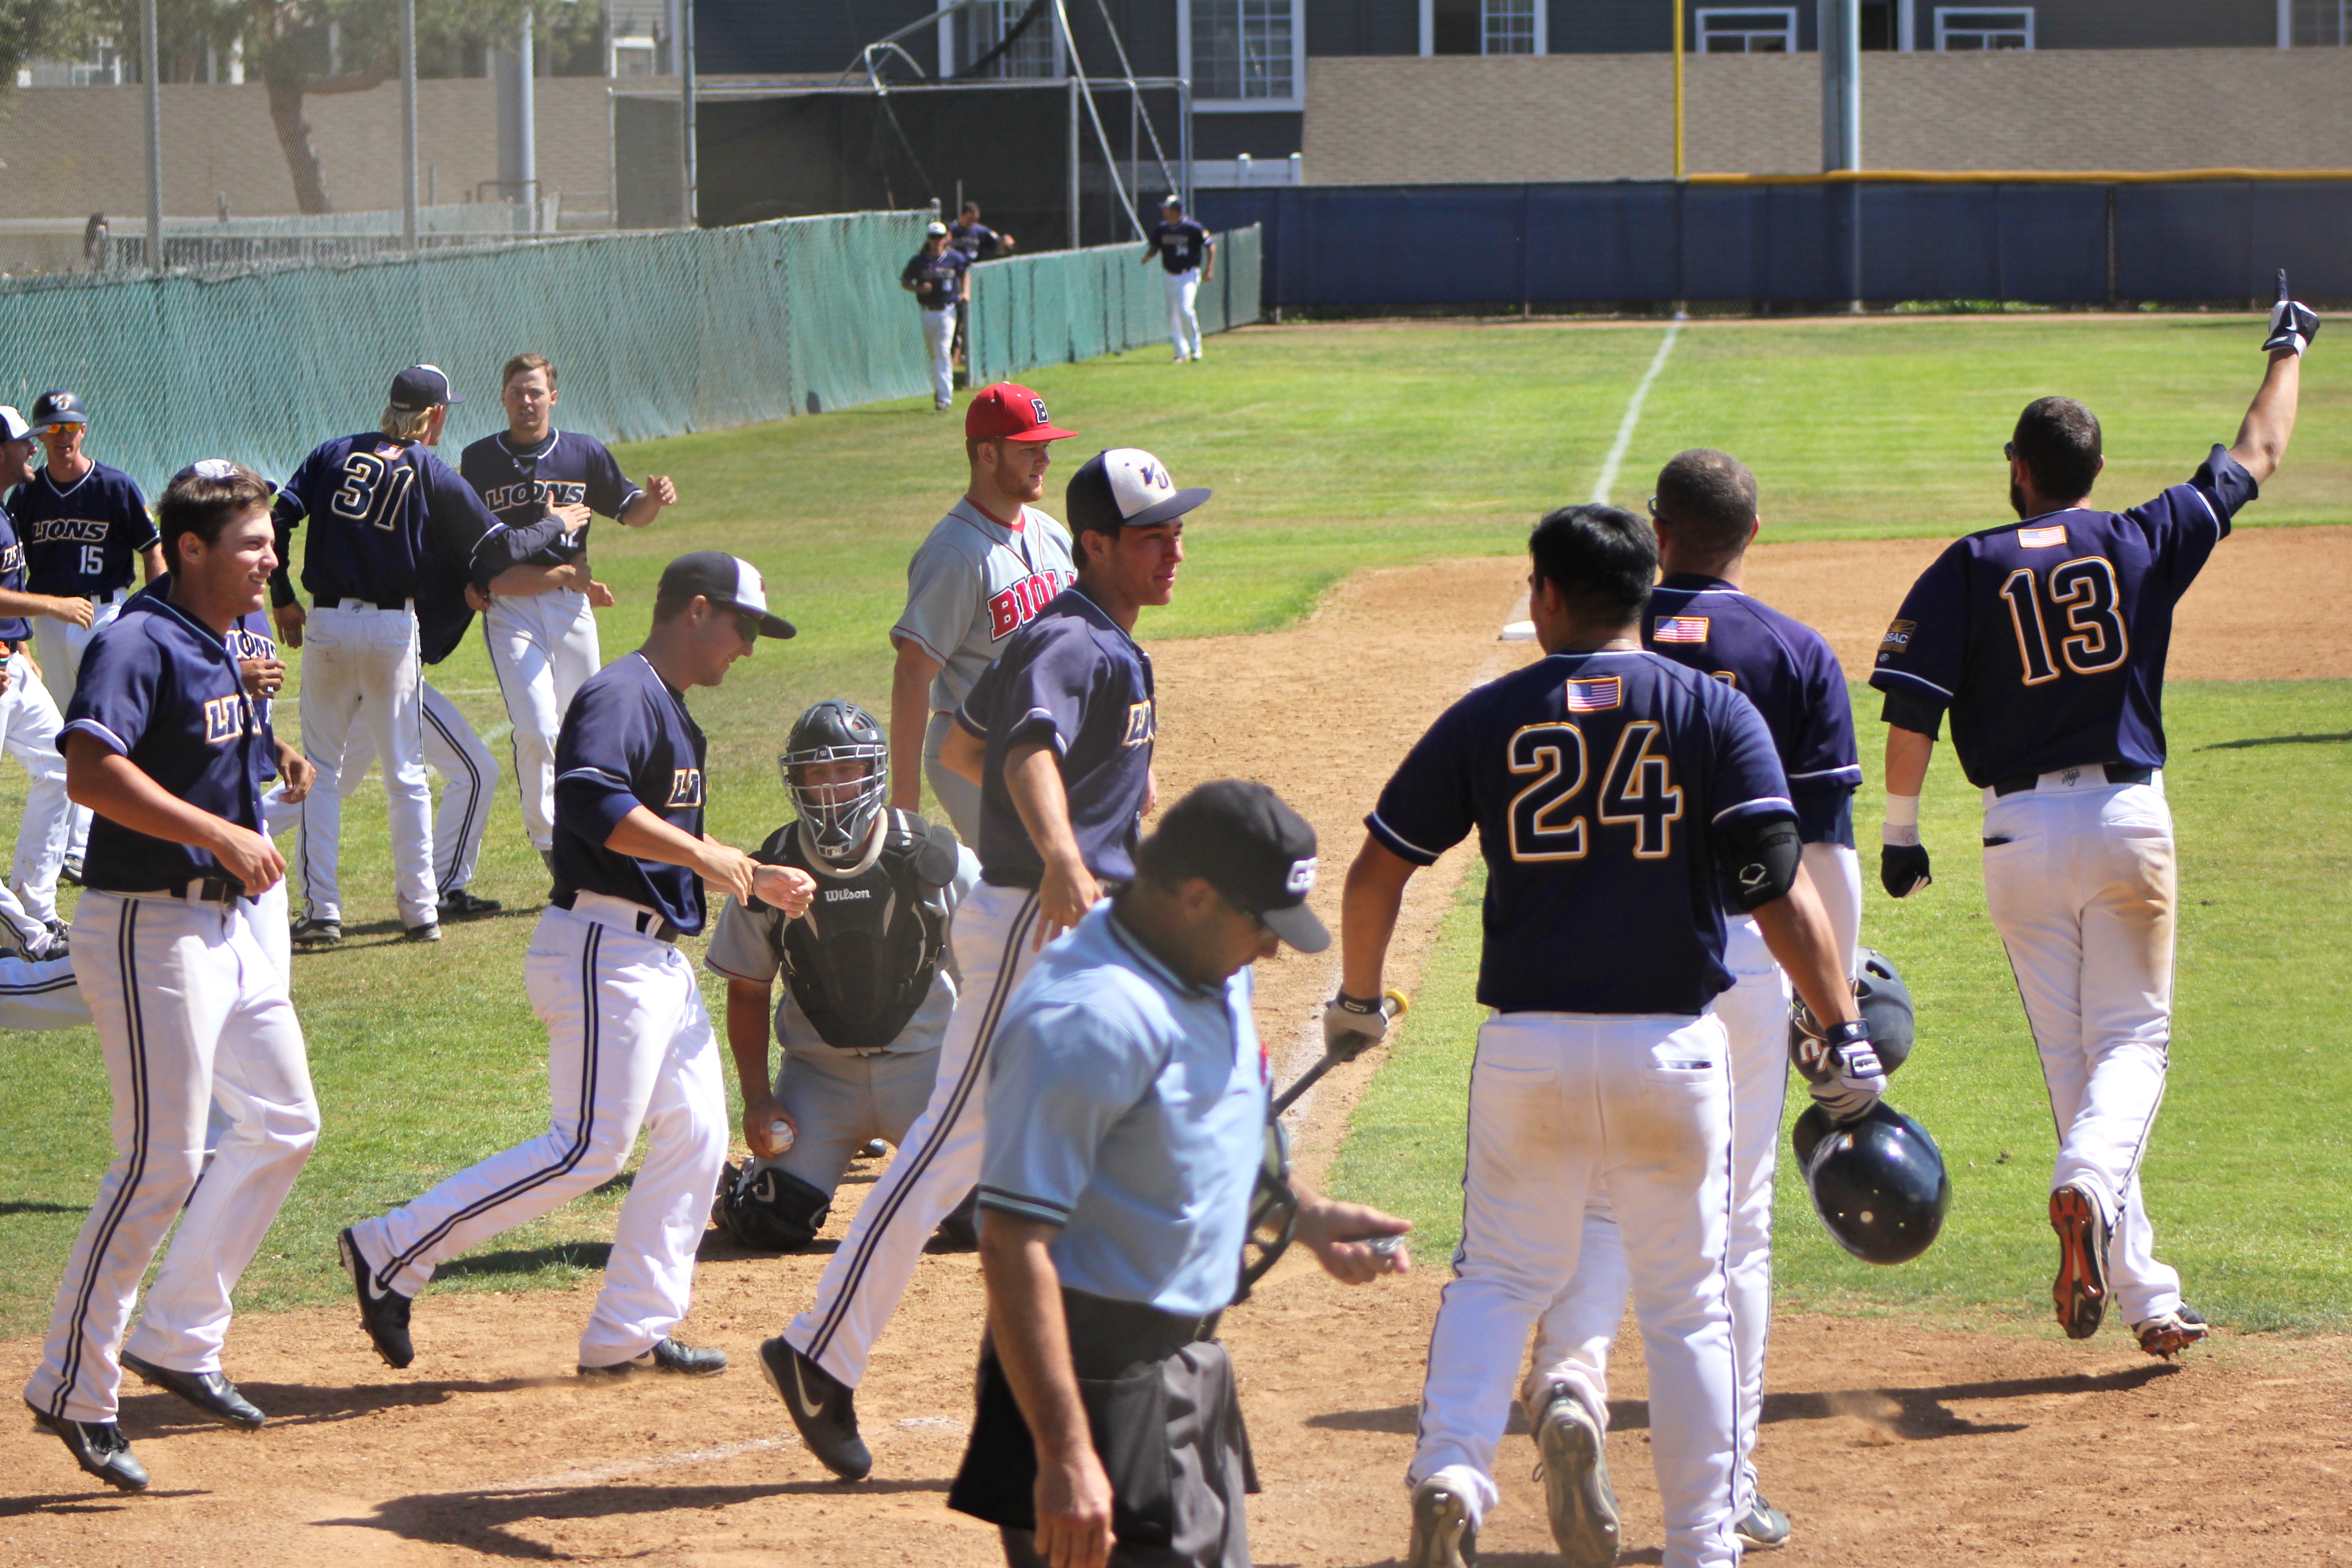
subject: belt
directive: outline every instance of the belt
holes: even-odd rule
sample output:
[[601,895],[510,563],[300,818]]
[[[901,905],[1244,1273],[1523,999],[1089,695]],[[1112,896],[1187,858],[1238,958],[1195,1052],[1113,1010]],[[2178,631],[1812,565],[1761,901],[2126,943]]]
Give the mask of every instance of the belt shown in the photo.
[[228,906],[244,895],[242,883],[226,877],[205,877],[163,888],[133,890],[99,889],[116,892],[118,897],[163,899],[191,903]]
[[[2148,784],[2153,780],[2155,770],[2149,767],[2118,762],[2109,762],[2100,765],[2107,784],[2116,785]],[[2036,789],[2043,774],[2021,773],[1996,780],[1991,786],[1994,795],[2002,797]]]
[[314,607],[321,609],[374,610],[388,612],[400,612],[410,608],[412,601],[382,602],[347,596],[316,595],[314,599]]
[[681,934],[674,923],[657,910],[634,901],[586,890],[568,889],[557,892],[550,902],[576,915],[613,928],[630,931],[665,943],[675,944]]
[[1114,1377],[1141,1363],[1163,1360],[1186,1345],[1214,1338],[1223,1310],[1199,1315],[1174,1314],[1144,1304],[1101,1296],[1064,1286],[1060,1290],[1072,1356],[1081,1376]]

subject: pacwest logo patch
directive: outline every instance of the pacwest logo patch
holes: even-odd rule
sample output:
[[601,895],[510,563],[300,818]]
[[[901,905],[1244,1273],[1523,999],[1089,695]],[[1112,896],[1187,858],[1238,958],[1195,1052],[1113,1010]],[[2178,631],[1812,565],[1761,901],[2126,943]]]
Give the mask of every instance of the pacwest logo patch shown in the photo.
[[1916,629],[1916,622],[1905,619],[1896,619],[1891,623],[1882,640],[1881,652],[1900,652],[1906,649],[1912,634]]
[[1052,602],[1063,584],[1055,580],[1058,574],[1049,571],[1021,579],[992,596],[988,602],[992,640],[1000,640],[1026,625]]
[[1147,699],[1129,705],[1123,745],[1130,749],[1151,742],[1156,733],[1154,706],[1151,700]]
[[703,774],[699,768],[674,769],[671,790],[667,805],[673,807],[695,807],[703,805]]

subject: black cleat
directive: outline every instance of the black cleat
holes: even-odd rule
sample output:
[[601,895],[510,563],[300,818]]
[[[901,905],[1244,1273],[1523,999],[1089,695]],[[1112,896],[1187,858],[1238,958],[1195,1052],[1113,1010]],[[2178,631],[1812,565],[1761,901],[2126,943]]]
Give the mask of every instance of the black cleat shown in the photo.
[[659,1372],[696,1377],[713,1376],[726,1372],[730,1362],[722,1350],[688,1346],[673,1338],[665,1338],[642,1355],[619,1363],[597,1367],[581,1363],[576,1369],[582,1377],[622,1380],[642,1372]]
[[421,924],[405,928],[403,940],[409,942],[423,943],[436,943],[442,940],[441,929],[437,921],[427,921]]
[[2095,1335],[2101,1324],[2108,1294],[2106,1270],[2109,1228],[2100,1214],[2095,1199],[2081,1185],[2070,1183],[2055,1191],[2050,1198],[2050,1222],[2061,1244],[2061,1263],[2052,1291],[2057,1318],[2069,1339],[2085,1340]]
[[148,1472],[131,1452],[116,1422],[81,1422],[52,1415],[26,1402],[37,1428],[58,1435],[82,1470],[124,1493],[142,1491],[151,1484]]
[[1434,1479],[1422,1483],[1413,1492],[1412,1533],[1405,1561],[1406,1568],[1473,1568],[1476,1562],[1476,1526],[1469,1521],[1466,1501],[1451,1489],[1436,1484]]
[[60,885],[79,888],[83,886],[83,859],[79,857],[68,856],[61,863],[58,880]]
[[499,913],[503,906],[499,900],[478,896],[461,887],[441,894],[437,902],[437,913],[442,921],[471,920]]
[[213,1419],[240,1430],[257,1430],[266,1424],[266,1415],[241,1395],[234,1384],[220,1372],[204,1373],[184,1372],[162,1367],[125,1352],[120,1356],[121,1365],[150,1385],[172,1393]]
[[843,1481],[860,1481],[871,1473],[872,1457],[859,1436],[854,1404],[854,1390],[835,1378],[780,1336],[762,1342],[758,1353],[763,1377],[786,1405],[796,1428],[814,1457]]
[[1557,1384],[1536,1426],[1535,1437],[1546,1491],[1547,1510],[1555,1542],[1570,1568],[1612,1568],[1617,1562],[1621,1538],[1619,1513],[1608,1477],[1602,1432],[1581,1398],[1569,1388]]
[[408,1329],[412,1299],[380,1282],[360,1250],[352,1229],[347,1228],[339,1235],[339,1254],[354,1284],[363,1327],[382,1359],[394,1369],[405,1369],[414,1360],[414,1351]]
[[341,942],[341,933],[339,921],[306,916],[293,924],[290,933],[291,943],[297,948],[309,949],[332,946]]

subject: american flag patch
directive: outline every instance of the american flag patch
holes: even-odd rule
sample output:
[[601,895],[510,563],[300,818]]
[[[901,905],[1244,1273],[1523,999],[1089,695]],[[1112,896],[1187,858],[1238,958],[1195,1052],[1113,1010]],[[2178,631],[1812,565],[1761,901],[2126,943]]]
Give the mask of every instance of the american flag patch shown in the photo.
[[1703,644],[1708,641],[1709,616],[1658,616],[1654,622],[1654,640],[1663,643],[1689,644]]
[[1570,680],[1566,687],[1566,702],[1570,712],[1595,712],[1614,710],[1621,705],[1622,685],[1620,677],[1611,677]]
[[2065,546],[2068,542],[2065,527],[2062,524],[2037,528],[2021,529],[2018,536],[2020,546],[2026,549],[2042,549]]

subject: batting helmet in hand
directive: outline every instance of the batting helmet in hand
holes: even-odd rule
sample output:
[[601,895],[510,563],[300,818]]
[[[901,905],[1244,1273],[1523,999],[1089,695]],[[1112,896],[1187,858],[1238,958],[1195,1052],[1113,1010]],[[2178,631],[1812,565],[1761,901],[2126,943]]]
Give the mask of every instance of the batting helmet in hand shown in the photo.
[[1837,1126],[1819,1105],[1807,1108],[1792,1130],[1791,1144],[1814,1206],[1833,1239],[1852,1255],[1866,1262],[1885,1265],[1905,1262],[1922,1255],[1937,1237],[1952,1194],[1948,1173],[1935,1141],[1916,1121],[1881,1100],[1857,1121]]
[[[1910,994],[1898,972],[1882,952],[1862,948],[1860,973],[1853,984],[1857,1010],[1870,1029],[1870,1043],[1884,1073],[1891,1075],[1909,1058],[1916,1038],[1916,1017]],[[1801,999],[1791,999],[1790,1042],[1792,1059],[1798,1055],[1801,1035],[1819,1038],[1824,1032]]]

